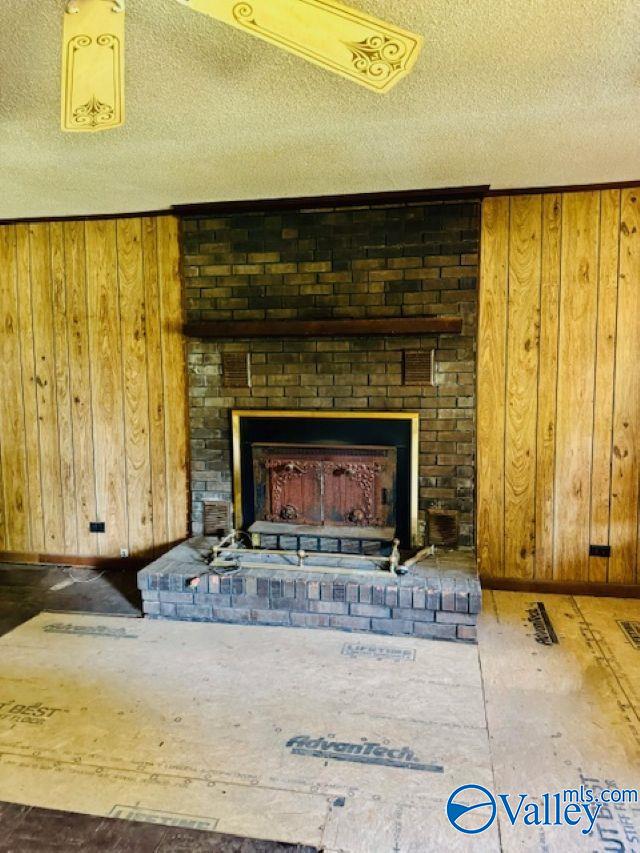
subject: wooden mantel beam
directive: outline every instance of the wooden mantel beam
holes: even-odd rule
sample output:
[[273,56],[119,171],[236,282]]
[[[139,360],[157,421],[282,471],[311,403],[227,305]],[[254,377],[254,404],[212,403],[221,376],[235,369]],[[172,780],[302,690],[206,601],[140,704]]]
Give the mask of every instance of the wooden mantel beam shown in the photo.
[[185,324],[184,331],[188,337],[225,339],[260,338],[382,336],[404,336],[434,334],[460,334],[462,330],[462,319],[456,316],[428,315],[420,317],[361,319],[296,320],[234,321],[211,321]]

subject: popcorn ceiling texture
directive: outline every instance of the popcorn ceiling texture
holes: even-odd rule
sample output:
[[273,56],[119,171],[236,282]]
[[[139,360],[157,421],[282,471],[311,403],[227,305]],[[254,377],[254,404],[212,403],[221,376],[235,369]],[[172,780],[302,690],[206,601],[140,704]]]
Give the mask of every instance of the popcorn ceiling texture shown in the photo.
[[[201,533],[203,499],[231,499],[230,409],[254,408],[418,411],[421,415],[419,509],[423,521],[428,507],[436,504],[461,511],[461,544],[472,545],[475,446],[475,342],[480,204],[474,201],[300,212],[236,214],[213,219],[190,218],[183,221],[184,267],[188,321],[407,317],[435,313],[462,316],[463,334],[415,337],[338,338],[234,341],[194,340],[189,345],[192,515],[193,533]],[[403,349],[436,349],[437,386],[403,385]],[[251,353],[252,388],[239,390],[221,387],[221,354],[227,350]]]
[[0,218],[151,210],[189,202],[384,191],[415,188],[491,184],[494,188],[569,184],[637,179],[640,160],[640,126],[638,60],[640,53],[640,4],[635,0],[501,0],[350,0],[353,5],[424,35],[425,45],[414,72],[386,96],[379,96],[169,0],[127,0],[127,125],[101,134],[63,134],[59,129],[60,47],[63,0],[1,0],[0,5],[0,124]]

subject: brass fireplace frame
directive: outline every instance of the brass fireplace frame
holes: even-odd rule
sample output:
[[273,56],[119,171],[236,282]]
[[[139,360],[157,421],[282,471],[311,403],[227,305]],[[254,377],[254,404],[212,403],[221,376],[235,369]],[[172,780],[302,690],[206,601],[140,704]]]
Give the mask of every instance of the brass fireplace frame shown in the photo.
[[419,546],[418,535],[418,491],[420,414],[415,412],[383,412],[300,410],[249,410],[233,409],[232,414],[233,489],[234,525],[238,530],[243,528],[240,429],[240,420],[246,418],[288,418],[372,420],[403,420],[411,423],[411,465],[410,488],[410,526],[412,546]]

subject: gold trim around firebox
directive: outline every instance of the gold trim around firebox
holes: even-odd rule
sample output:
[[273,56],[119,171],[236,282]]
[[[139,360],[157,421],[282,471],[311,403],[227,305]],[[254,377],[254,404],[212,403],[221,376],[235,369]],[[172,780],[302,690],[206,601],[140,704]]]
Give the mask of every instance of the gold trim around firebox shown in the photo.
[[267,409],[268,410],[232,410],[233,493],[234,513],[234,525],[238,530],[243,528],[240,432],[240,422],[242,418],[266,418],[270,417],[289,418],[306,418],[378,420],[403,420],[411,422],[411,464],[410,525],[412,545],[418,547],[422,544],[418,540],[418,487],[420,414],[415,412],[367,412],[311,410],[299,411]]

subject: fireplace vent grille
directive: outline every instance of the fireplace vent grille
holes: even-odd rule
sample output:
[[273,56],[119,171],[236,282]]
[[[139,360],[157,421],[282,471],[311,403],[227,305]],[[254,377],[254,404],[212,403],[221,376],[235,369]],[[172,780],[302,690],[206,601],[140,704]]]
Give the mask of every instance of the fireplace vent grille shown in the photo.
[[431,350],[409,351],[404,351],[404,385],[435,385],[435,352],[432,348]]
[[228,352],[222,354],[222,381],[223,387],[230,388],[251,388],[250,353],[236,352]]
[[459,514],[457,510],[450,510],[435,508],[428,510],[428,523],[427,530],[428,544],[444,547],[453,548],[457,547],[459,538]]
[[216,536],[230,531],[231,527],[231,504],[226,501],[204,501],[203,505],[204,509],[203,516],[203,532],[205,536]]

